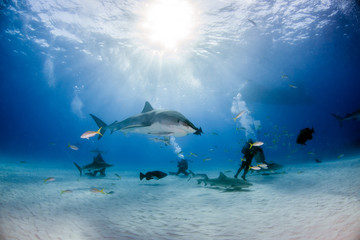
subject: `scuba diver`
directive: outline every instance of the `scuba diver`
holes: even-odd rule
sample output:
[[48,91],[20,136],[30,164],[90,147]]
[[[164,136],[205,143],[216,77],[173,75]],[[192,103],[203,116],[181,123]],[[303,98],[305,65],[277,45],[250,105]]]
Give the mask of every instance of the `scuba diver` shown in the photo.
[[245,144],[241,152],[244,154],[244,160],[242,160],[242,162],[241,166],[238,170],[234,177],[237,178],[240,172],[244,169],[243,175],[241,176],[243,180],[247,181],[245,177],[250,168],[253,157],[255,156],[257,162],[261,162],[265,163],[265,157],[262,148],[259,146],[252,146],[253,142],[252,139],[249,139]]
[[181,161],[177,161],[177,163],[178,171],[176,172],[169,172],[170,175],[179,175],[181,173],[185,175],[186,176],[187,176],[191,173],[187,172],[188,168],[188,160],[184,159],[179,160]]
[[188,161],[185,159],[181,159],[183,160],[178,161],[178,166],[177,164],[178,170],[176,174],[176,175],[180,175],[178,174],[182,173],[186,176],[190,175],[189,174],[187,171],[188,167]]

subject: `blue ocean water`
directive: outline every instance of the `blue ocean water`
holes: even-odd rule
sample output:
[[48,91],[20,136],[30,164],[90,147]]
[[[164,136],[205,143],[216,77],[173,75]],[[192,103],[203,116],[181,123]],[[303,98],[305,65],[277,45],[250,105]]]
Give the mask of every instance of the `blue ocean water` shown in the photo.
[[[190,135],[176,138],[176,142],[185,156],[199,169],[226,167],[237,169],[241,156],[240,150],[248,138],[264,142],[266,160],[286,164],[312,162],[316,159],[336,159],[341,154],[347,156],[359,153],[360,141],[360,124],[356,121],[344,121],[342,127],[331,114],[342,116],[357,111],[360,107],[360,46],[359,1],[297,1],[293,3],[282,1],[260,1],[243,3],[235,1],[193,2],[177,1],[173,4],[189,4],[193,15],[186,36],[168,46],[161,41],[149,40],[140,23],[157,24],[147,19],[147,11],[152,7],[145,1],[93,1],[87,4],[80,1],[1,1],[0,18],[0,63],[1,119],[0,150],[3,155],[25,158],[31,161],[59,162],[73,169],[72,161],[90,162],[94,154],[89,151],[97,148],[106,151],[105,160],[120,167],[176,168],[174,161],[178,159],[175,148],[151,140],[152,136],[138,134],[106,133],[103,138],[80,139],[80,135],[86,131],[99,129],[88,114],[93,113],[108,124],[140,113],[146,100],[155,108],[175,110],[183,114],[196,126],[202,128],[204,135]],[[312,126],[315,131],[313,138],[304,147],[295,143],[300,130]],[[178,33],[183,27],[175,24],[166,30],[162,40],[175,29]],[[247,113],[235,122],[233,118],[243,109]],[[78,152],[68,148],[69,143],[79,146]],[[186,22],[185,15],[176,22]],[[196,153],[199,157],[190,156],[190,152]],[[155,0],[153,4],[166,4]]]
[[[245,0],[241,1],[229,0],[126,0],[121,1],[103,0],[0,0],[0,193],[0,239],[258,239],[359,239],[360,129],[359,117],[360,105],[360,0]],[[87,131],[95,131],[99,128],[89,114],[95,115],[107,124],[140,114],[147,100],[154,109],[174,110],[184,115],[197,128],[201,127],[203,134],[171,137],[169,145],[162,143],[163,137],[117,131],[111,134],[108,128],[100,140],[95,136],[85,140],[79,137]],[[278,170],[248,171],[247,182],[233,177],[241,162],[243,145],[250,139],[261,142],[267,162],[283,165]],[[177,171],[177,161],[182,158],[189,159],[189,170],[206,175],[170,176],[159,180],[139,181],[139,172],[158,170],[169,173]],[[82,166],[91,162],[100,148],[103,159],[114,166],[106,170],[106,177],[80,176],[74,162]],[[296,143],[299,132],[305,128],[314,128],[313,138],[302,145]],[[356,120],[345,120],[351,113]]]

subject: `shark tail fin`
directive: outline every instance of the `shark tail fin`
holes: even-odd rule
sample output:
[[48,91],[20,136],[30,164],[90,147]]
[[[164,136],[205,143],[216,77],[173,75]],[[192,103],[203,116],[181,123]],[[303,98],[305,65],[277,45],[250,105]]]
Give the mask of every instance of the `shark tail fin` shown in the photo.
[[99,128],[100,128],[99,131],[100,129],[99,133],[98,140],[100,140],[104,134],[106,130],[107,124],[102,121],[102,120],[95,116],[91,114],[90,115],[93,119]]
[[74,162],[75,167],[76,166],[80,173],[80,176],[82,176],[82,169],[79,165]]
[[140,180],[141,180],[146,177],[143,173],[140,172]]
[[331,114],[332,116],[336,118],[339,122],[340,123],[340,127],[342,127],[342,117],[339,116],[335,114]]

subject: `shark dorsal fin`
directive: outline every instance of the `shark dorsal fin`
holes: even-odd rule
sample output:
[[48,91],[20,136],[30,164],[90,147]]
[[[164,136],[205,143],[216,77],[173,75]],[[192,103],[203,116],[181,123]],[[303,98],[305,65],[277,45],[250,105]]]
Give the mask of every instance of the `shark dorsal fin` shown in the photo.
[[153,108],[149,102],[147,100],[145,103],[144,109],[143,107],[142,113],[145,113],[153,110]]
[[222,179],[227,178],[225,174],[221,172],[220,171],[219,179]]
[[100,153],[98,153],[98,155],[93,159],[93,163],[97,163],[102,162],[104,163],[105,162]]

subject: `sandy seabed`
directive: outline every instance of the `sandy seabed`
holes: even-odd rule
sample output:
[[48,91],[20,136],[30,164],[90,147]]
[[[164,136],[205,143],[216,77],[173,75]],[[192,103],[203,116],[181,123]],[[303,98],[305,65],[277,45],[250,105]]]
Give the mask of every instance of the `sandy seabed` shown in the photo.
[[[231,240],[238,239],[266,239],[289,240],[293,239],[360,240],[360,157],[340,161],[287,166],[283,170],[287,173],[268,176],[249,174],[247,180],[253,184],[247,191],[233,192],[224,192],[198,185],[196,180],[172,176],[156,181],[139,181],[139,172],[109,169],[105,178],[78,177],[74,169],[65,169],[27,163],[12,163],[0,161],[0,240],[31,239],[77,239],[187,239],[227,239]],[[91,188],[104,188],[105,192],[114,191],[113,195],[90,192]],[[55,176],[55,181],[44,183],[43,179]],[[219,173],[209,172],[209,177],[217,177]],[[73,191],[60,194],[61,189]],[[234,172],[225,173],[231,177]],[[114,173],[121,175],[120,180]]]

